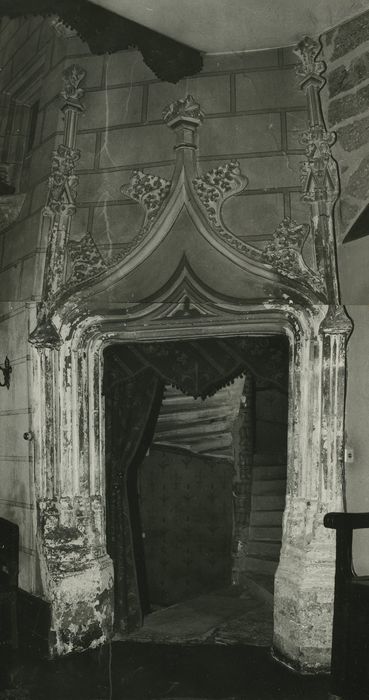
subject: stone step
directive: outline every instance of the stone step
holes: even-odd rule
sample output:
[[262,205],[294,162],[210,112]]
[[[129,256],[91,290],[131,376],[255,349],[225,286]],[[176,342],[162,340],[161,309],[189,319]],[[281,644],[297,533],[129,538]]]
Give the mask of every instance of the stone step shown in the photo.
[[270,574],[260,573],[250,571],[242,574],[240,578],[242,585],[248,590],[252,591],[257,597],[265,602],[272,607],[274,602],[274,575]]
[[254,496],[266,494],[275,495],[281,495],[285,496],[286,488],[286,479],[273,479],[255,480],[254,478],[252,486],[252,492]]
[[282,526],[283,512],[280,510],[261,511],[251,511],[250,524],[252,526],[280,527]]
[[246,558],[243,567],[243,572],[254,572],[262,574],[267,574],[274,575],[276,571],[278,565],[278,561],[274,561],[269,559],[265,559],[260,557],[250,557],[252,556]]
[[278,511],[283,512],[285,505],[285,494],[278,495],[272,494],[264,494],[260,495],[252,494],[252,510],[259,511]]
[[255,556],[270,559],[274,561],[278,561],[280,553],[281,543],[280,541],[251,540],[249,540],[247,548],[248,556]]
[[253,466],[253,480],[256,481],[272,479],[282,479],[286,481],[286,465],[271,465],[267,466]]
[[278,541],[281,542],[282,536],[282,527],[276,527],[265,525],[267,526],[250,526],[250,540]]

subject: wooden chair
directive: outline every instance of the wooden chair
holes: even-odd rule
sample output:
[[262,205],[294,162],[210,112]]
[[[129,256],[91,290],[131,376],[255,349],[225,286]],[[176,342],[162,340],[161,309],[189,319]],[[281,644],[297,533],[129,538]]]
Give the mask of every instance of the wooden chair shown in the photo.
[[331,700],[364,700],[369,698],[369,576],[357,576],[353,568],[352,559],[352,546],[353,530],[358,529],[369,528],[369,513],[328,513],[324,519],[324,526],[336,530],[336,567],[332,651],[331,676]]
[[9,646],[16,649],[18,644],[17,615],[18,578],[19,566],[19,530],[18,526],[0,517],[0,646]]

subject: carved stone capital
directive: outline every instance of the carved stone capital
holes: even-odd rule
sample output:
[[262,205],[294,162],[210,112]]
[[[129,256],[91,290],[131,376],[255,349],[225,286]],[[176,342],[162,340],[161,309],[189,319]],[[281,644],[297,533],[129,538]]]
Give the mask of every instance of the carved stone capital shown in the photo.
[[329,306],[328,312],[320,327],[321,332],[325,335],[336,335],[338,334],[343,335],[348,338],[353,329],[353,324],[346,311],[344,306],[334,304]]
[[322,75],[325,70],[325,63],[321,60],[317,60],[317,57],[321,50],[321,45],[318,41],[310,37],[306,37],[295,47],[294,52],[300,60],[300,64],[297,66],[296,71],[297,75],[302,79],[300,84],[301,88],[310,81],[315,83],[318,88],[322,87],[325,81]]
[[168,127],[172,128],[182,123],[187,123],[198,127],[203,121],[204,115],[199,105],[191,95],[187,95],[186,97],[173,102],[166,106],[162,113],[163,120]]
[[62,214],[71,215],[75,214],[75,203],[77,195],[78,178],[74,173],[75,168],[80,156],[80,151],[76,149],[72,149],[61,143],[52,154],[51,173],[48,184],[49,188],[47,203],[43,213],[46,215]]
[[65,100],[67,105],[82,111],[83,107],[81,100],[84,94],[84,90],[79,86],[86,75],[86,71],[80,66],[76,64],[72,64],[63,71],[62,75],[64,86],[61,95]]
[[244,190],[248,183],[248,178],[241,173],[239,161],[233,160],[209,171],[202,176],[193,180],[194,189],[201,203],[205,207],[210,223],[218,230],[224,229],[221,219],[221,209],[225,200],[234,195]]
[[306,265],[302,255],[302,249],[306,240],[310,228],[308,224],[299,224],[295,221],[285,217],[274,233],[272,241],[268,243],[262,253],[263,260],[271,265],[277,272],[288,278],[297,282],[302,283],[321,294],[325,294],[325,286],[323,281],[319,275]]

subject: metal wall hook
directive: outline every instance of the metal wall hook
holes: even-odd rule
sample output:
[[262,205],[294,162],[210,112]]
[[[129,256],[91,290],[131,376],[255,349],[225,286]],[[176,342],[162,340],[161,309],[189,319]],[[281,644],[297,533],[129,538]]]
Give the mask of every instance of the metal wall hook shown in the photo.
[[4,366],[0,366],[0,370],[3,374],[4,381],[0,383],[0,387],[2,387],[6,386],[9,391],[10,383],[10,375],[12,372],[12,368],[10,364],[9,358],[6,356],[4,364]]

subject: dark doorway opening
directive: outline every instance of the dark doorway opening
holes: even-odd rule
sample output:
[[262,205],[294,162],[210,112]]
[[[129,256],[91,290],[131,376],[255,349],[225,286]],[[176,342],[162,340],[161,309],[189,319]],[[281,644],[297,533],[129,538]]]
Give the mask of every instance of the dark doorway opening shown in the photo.
[[115,582],[115,629],[124,635],[137,629],[151,612],[236,583],[242,587],[248,579],[273,578],[278,562],[281,539],[281,523],[285,498],[288,385],[288,340],[283,336],[250,337],[148,343],[129,343],[111,346],[105,350],[104,388],[106,423],[106,484],[107,548],[114,562]]

